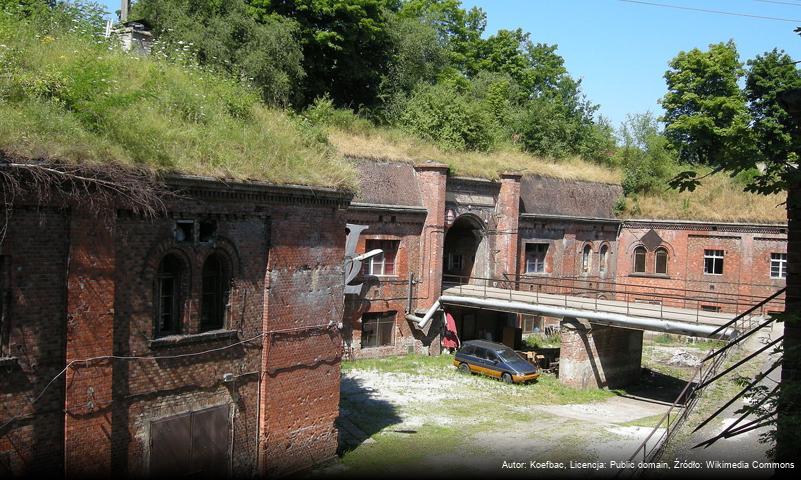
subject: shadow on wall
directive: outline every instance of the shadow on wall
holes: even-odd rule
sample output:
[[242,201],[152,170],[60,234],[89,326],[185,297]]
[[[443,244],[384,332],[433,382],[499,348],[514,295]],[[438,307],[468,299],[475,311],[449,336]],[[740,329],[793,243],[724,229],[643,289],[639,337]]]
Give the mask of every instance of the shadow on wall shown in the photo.
[[370,437],[385,428],[403,422],[396,409],[391,403],[374,397],[372,392],[362,386],[359,380],[343,377],[340,386],[340,412],[335,424],[339,434],[338,454],[341,455],[357,447],[366,441],[370,442]]

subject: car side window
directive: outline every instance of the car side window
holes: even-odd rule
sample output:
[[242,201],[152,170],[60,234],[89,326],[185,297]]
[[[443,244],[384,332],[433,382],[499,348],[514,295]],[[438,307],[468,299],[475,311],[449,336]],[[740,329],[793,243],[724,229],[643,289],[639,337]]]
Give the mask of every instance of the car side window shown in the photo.
[[475,353],[475,347],[471,345],[470,345],[463,347],[459,352],[465,355],[474,355]]
[[487,359],[491,361],[496,361],[498,360],[498,356],[495,352],[491,351],[488,351],[487,354]]

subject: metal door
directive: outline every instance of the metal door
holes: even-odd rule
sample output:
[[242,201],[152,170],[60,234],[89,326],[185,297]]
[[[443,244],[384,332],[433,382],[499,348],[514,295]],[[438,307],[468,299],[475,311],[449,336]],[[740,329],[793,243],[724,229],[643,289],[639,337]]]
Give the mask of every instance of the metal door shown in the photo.
[[150,475],[155,476],[163,475],[213,477],[226,476],[229,470],[231,439],[231,428],[228,404],[153,421],[150,428]]

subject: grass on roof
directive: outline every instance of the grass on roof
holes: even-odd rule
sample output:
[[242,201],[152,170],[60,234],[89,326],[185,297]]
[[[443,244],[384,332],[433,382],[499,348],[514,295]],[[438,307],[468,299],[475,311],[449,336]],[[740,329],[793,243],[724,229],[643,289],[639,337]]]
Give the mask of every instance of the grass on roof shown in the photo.
[[0,18],[0,148],[6,155],[30,159],[56,159],[69,162],[96,164],[114,163],[148,167],[158,172],[184,173],[242,180],[256,180],[282,184],[297,184],[352,189],[356,186],[355,169],[323,140],[286,113],[263,105],[256,92],[236,81],[195,66],[180,66],[153,55],[143,58],[123,53],[106,42],[70,33],[40,36],[34,28],[3,14]]
[[786,223],[786,208],[784,204],[787,195],[761,195],[744,192],[743,186],[725,174],[717,174],[704,179],[699,187],[693,192],[678,192],[667,187],[661,192],[640,195],[626,199],[626,208],[621,216],[626,218],[704,220],[708,221],[762,223]]
[[592,163],[579,158],[549,159],[539,157],[509,148],[488,152],[444,150],[432,144],[410,136],[398,130],[383,128],[360,128],[356,131],[332,127],[328,129],[328,139],[341,155],[369,159],[421,163],[429,160],[447,164],[452,175],[492,179],[498,179],[501,173],[511,172],[537,174],[549,177],[571,180],[581,180],[617,184],[621,183],[622,173],[618,170]]

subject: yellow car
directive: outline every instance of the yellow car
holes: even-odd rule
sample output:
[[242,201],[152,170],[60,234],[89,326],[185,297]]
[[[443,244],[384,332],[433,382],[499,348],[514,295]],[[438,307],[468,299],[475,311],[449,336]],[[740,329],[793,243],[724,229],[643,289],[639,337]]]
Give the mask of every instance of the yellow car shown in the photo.
[[464,342],[456,354],[453,363],[461,373],[478,373],[501,379],[507,383],[519,383],[537,379],[539,375],[536,367],[523,358],[510,348],[502,344],[481,340],[472,340]]

